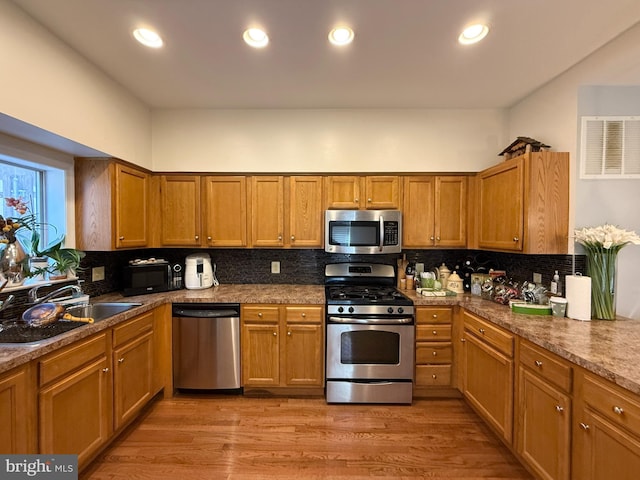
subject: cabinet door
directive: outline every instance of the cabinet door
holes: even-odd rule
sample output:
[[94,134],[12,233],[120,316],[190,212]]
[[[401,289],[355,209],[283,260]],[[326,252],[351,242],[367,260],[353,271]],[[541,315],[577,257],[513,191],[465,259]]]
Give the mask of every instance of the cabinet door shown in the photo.
[[252,190],[251,194],[252,210],[252,229],[251,234],[253,247],[282,247],[284,244],[284,198],[283,177],[279,176],[254,176],[252,179]]
[[112,397],[110,361],[104,356],[87,364],[82,368],[41,391],[39,395],[39,437],[40,453],[63,454],[78,454],[79,465],[83,465],[106,443],[112,431]]
[[435,238],[435,206],[433,200],[435,196],[435,177],[431,176],[412,176],[404,178],[403,221],[403,247],[408,248],[426,248],[434,246]]
[[436,177],[435,182],[435,245],[440,248],[445,247],[466,247],[467,199],[467,181],[466,177],[458,176],[451,176],[449,177]]
[[165,246],[200,246],[201,226],[201,181],[199,176],[170,176],[162,175],[161,180],[161,216],[162,224],[161,243]]
[[626,431],[591,409],[587,407],[578,414],[577,427],[574,431],[574,466],[573,479],[578,480],[636,480],[640,471],[640,439]]
[[295,176],[290,178],[289,228],[289,237],[290,245],[294,247],[321,248],[323,244],[322,189],[322,177],[316,176]]
[[478,174],[479,204],[478,245],[482,248],[519,251],[523,249],[524,189],[524,162],[522,158],[517,158],[488,169]]
[[114,366],[114,425],[116,430],[122,427],[132,419],[153,396],[153,332],[149,332],[113,350]]
[[240,176],[206,176],[204,180],[204,225],[207,245],[213,247],[247,247],[247,200],[246,177]]
[[36,453],[31,449],[32,441],[29,430],[31,413],[29,406],[32,390],[30,386],[27,365],[12,370],[0,376],[0,432],[0,446],[3,454],[21,454]]
[[330,176],[326,178],[326,190],[327,200],[326,204],[328,209],[359,209],[361,204],[360,199],[360,176]]
[[517,451],[540,478],[558,480],[568,480],[570,476],[571,452],[570,448],[571,434],[571,401],[569,397],[521,365],[519,369],[518,404],[518,428]]
[[398,209],[400,204],[399,189],[399,177],[395,176],[367,176],[365,180],[366,184],[366,209]]
[[266,323],[254,324],[256,323],[243,323],[241,340],[242,346],[242,360],[243,386],[278,386],[280,382],[279,369],[279,327],[277,323],[270,324]]
[[307,324],[287,323],[284,353],[285,379],[286,386],[298,386],[302,385],[313,386],[323,386],[323,329],[321,324]]
[[464,374],[464,381],[463,392],[468,401],[472,404],[481,416],[510,444],[512,439],[513,409],[513,361],[509,358],[495,350],[471,334],[465,331]]
[[115,169],[115,203],[114,207],[116,244],[116,248],[146,247],[149,240],[147,207],[148,203],[148,187],[149,179],[146,173],[124,165],[116,164]]

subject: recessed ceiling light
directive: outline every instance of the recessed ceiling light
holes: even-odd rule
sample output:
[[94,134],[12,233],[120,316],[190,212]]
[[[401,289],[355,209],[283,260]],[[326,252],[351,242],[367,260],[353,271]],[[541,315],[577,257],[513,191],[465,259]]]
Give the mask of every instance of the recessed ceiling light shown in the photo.
[[250,46],[256,48],[262,48],[266,46],[269,42],[269,38],[265,31],[257,28],[248,28],[243,34],[243,38],[246,43]]
[[335,28],[331,30],[328,36],[329,41],[334,45],[338,46],[342,46],[350,44],[354,38],[354,33],[352,29],[348,27],[344,26],[340,26]]
[[472,44],[478,42],[484,38],[488,33],[489,29],[487,25],[481,24],[474,24],[464,29],[458,38],[459,43],[467,45],[468,44]]
[[148,47],[155,48],[159,48],[163,46],[163,41],[159,34],[152,30],[144,28],[138,28],[133,31],[133,35],[137,41],[144,45]]

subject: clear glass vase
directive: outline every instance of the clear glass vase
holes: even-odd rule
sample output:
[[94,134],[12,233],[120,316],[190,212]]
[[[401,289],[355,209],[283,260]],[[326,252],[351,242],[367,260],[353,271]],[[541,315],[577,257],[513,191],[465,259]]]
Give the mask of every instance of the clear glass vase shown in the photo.
[[587,274],[591,279],[591,315],[593,319],[612,320],[616,319],[615,291],[616,281],[616,270],[618,249],[613,248],[607,249],[603,248],[587,250]]

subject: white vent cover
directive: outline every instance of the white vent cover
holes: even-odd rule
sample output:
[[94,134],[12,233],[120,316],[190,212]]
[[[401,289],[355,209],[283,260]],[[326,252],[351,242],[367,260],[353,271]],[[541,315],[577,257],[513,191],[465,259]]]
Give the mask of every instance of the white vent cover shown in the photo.
[[580,177],[585,179],[598,178],[614,179],[619,178],[640,178],[640,117],[600,116],[582,117],[581,136],[581,154]]

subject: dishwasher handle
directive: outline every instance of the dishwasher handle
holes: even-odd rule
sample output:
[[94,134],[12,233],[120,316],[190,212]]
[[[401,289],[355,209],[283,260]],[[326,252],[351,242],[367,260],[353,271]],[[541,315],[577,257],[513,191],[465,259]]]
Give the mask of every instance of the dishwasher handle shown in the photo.
[[193,318],[216,318],[239,317],[240,315],[239,307],[231,306],[200,306],[196,305],[182,306],[174,305],[172,311],[172,317]]

